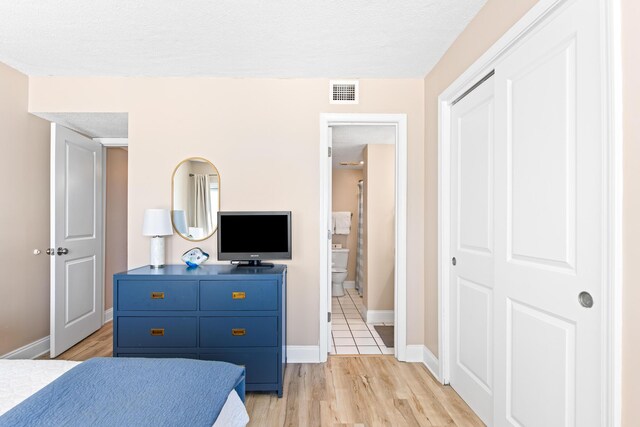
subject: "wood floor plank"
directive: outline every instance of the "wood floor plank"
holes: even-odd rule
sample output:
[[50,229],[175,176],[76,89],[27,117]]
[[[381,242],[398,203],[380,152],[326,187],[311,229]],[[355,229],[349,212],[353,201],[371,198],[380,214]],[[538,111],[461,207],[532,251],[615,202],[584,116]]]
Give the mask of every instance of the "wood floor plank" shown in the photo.
[[[251,419],[249,426],[266,427],[341,427],[416,426],[425,427],[464,426],[475,427],[484,425],[454,390],[437,382],[424,365],[417,363],[403,363],[390,356],[331,356],[325,364],[288,364],[285,372],[284,397],[280,399],[273,393],[247,393],[246,407]],[[97,332],[60,355],[57,359],[82,361],[94,357],[110,357],[112,353],[112,323],[109,322]]]

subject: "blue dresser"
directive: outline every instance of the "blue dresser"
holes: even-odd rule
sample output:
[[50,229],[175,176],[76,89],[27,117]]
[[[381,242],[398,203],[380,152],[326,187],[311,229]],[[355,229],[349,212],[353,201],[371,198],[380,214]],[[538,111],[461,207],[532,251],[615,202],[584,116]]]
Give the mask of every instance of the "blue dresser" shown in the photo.
[[280,398],[283,393],[283,379],[286,362],[286,265],[276,265],[271,268],[251,268],[226,265],[206,265],[192,270],[180,265],[170,265],[160,269],[152,269],[148,266],[114,275],[113,357],[175,357],[225,361],[246,367],[246,390],[251,391],[277,391]]

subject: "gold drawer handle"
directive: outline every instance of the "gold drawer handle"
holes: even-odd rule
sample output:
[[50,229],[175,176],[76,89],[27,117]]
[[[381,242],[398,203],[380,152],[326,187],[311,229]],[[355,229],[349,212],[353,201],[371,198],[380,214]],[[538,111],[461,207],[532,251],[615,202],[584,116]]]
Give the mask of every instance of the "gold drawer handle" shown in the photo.
[[165,295],[164,292],[151,292],[151,298],[154,299],[164,299]]
[[246,293],[244,292],[232,292],[232,299],[245,299],[246,297]]
[[246,335],[246,329],[244,328],[233,328],[231,331],[233,336],[242,336]]
[[163,328],[153,328],[150,330],[150,334],[153,336],[164,336],[165,332],[165,329]]

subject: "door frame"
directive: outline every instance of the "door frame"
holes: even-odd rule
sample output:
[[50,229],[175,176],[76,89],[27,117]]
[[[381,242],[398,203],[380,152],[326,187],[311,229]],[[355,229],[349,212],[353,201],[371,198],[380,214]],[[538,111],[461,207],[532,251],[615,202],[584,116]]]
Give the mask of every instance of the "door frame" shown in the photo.
[[332,161],[328,154],[328,129],[332,126],[359,125],[391,125],[396,127],[395,161],[395,263],[394,276],[395,280],[394,299],[395,357],[401,361],[407,361],[407,262],[406,257],[407,231],[407,118],[406,114],[320,113],[320,225],[319,229],[320,245],[320,274],[319,335],[319,362],[326,362],[328,357],[328,329],[327,314],[330,308],[327,304],[331,290],[329,272],[330,262],[327,249],[328,239],[327,233],[330,228],[328,221],[328,202],[332,190],[328,187],[327,163]]
[[[605,142],[603,153],[604,197],[602,203],[603,217],[605,221],[603,236],[604,247],[602,263],[603,302],[602,311],[603,338],[602,347],[602,425],[618,427],[621,423],[621,371],[622,351],[621,336],[622,314],[622,185],[622,77],[620,0],[599,0],[601,8],[601,25],[603,41],[601,49],[603,59],[601,92],[605,102],[602,137]],[[450,246],[450,129],[452,102],[462,95],[478,81],[491,72],[504,55],[521,39],[536,29],[550,15],[563,6],[577,0],[541,0],[512,27],[438,97],[438,310],[439,328],[438,332],[439,380],[444,384],[449,384],[451,360],[450,347],[449,270]]]

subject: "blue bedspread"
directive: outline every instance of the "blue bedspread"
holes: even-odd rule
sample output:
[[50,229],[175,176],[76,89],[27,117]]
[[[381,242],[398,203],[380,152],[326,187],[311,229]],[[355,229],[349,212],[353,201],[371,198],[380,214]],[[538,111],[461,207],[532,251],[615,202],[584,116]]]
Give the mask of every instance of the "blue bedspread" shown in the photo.
[[75,367],[0,417],[0,426],[108,426],[112,427],[137,426],[212,426],[224,405],[229,394],[244,378],[244,368],[227,363],[181,359],[105,358],[94,358]]

